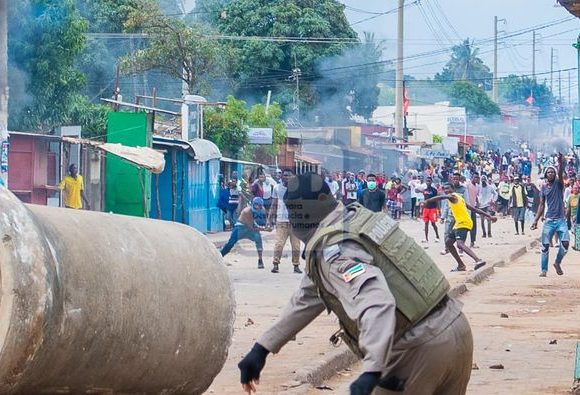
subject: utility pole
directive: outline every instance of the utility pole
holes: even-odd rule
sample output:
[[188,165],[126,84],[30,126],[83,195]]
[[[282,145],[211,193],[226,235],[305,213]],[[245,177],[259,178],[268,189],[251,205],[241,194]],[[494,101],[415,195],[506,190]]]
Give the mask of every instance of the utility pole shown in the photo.
[[8,71],[8,53],[7,49],[8,39],[8,30],[7,26],[8,22],[7,14],[8,8],[8,0],[0,0],[0,165],[0,177],[4,184],[7,185],[8,157],[8,102],[9,94],[8,79],[7,75]]
[[301,69],[297,67],[296,54],[295,56],[295,66],[289,79],[293,80],[296,84],[294,93],[293,98],[293,105],[296,112],[296,120],[298,125],[300,125],[300,85]]
[[499,34],[498,27],[498,22],[502,22],[506,23],[506,19],[499,19],[496,15],[494,18],[494,60],[493,77],[492,94],[492,98],[495,103],[498,103],[498,89],[499,85],[498,74],[498,32]]
[[396,108],[395,113],[395,133],[398,138],[403,138],[403,104],[404,94],[403,90],[404,68],[403,62],[404,52],[404,10],[405,0],[398,0],[398,14],[397,37],[397,65],[396,70],[395,93]]
[[568,100],[567,102],[570,109],[572,108],[571,97],[571,74],[569,70],[568,72]]
[[558,70],[558,88],[559,104],[562,105],[562,92],[561,87],[562,83],[561,78],[561,70]]
[[551,50],[551,54],[550,69],[550,89],[552,94],[554,93],[553,84],[553,74],[554,56],[554,49],[552,46]]
[[532,54],[532,73],[533,79],[535,82],[536,78],[536,32],[537,31],[533,30],[533,40],[532,47],[533,45]]

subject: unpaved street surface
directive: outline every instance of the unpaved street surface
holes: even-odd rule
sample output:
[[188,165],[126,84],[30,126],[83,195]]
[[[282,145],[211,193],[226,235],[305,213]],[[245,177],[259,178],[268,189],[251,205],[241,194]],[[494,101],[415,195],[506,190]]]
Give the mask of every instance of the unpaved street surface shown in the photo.
[[[496,273],[488,280],[477,286],[473,286],[461,299],[464,303],[464,309],[471,323],[474,336],[475,350],[474,361],[479,369],[473,371],[468,394],[568,394],[573,380],[576,342],[580,340],[580,253],[571,251],[564,260],[565,276],[557,276],[551,266],[548,278],[539,278],[539,254],[533,251],[509,266],[496,269]],[[352,371],[342,372],[337,378],[326,384],[334,390],[325,393],[348,393],[348,384],[360,373],[357,365]],[[495,370],[488,367],[498,364],[504,365],[504,370]],[[309,390],[313,394],[323,392],[316,390]],[[508,316],[502,319],[502,313]]]
[[[300,281],[300,276],[292,273],[288,257],[283,258],[279,275],[270,273],[273,242],[273,235],[266,233],[264,258],[266,270],[256,270],[257,259],[255,249],[251,243],[243,242],[229,255],[225,258],[235,290],[237,305],[234,337],[226,365],[209,389],[207,393],[224,394],[240,394],[239,373],[236,365],[262,332],[266,330],[277,318]],[[308,387],[303,385],[296,388],[303,373],[313,366],[319,365],[324,358],[338,350],[329,344],[328,339],[338,326],[335,317],[323,314],[284,348],[280,354],[269,357],[261,380],[260,393],[273,394],[286,392],[303,393],[308,392]],[[514,237],[511,220],[502,220],[494,227],[494,239],[482,239],[476,252],[491,262],[503,259],[512,252],[530,242],[532,235]],[[448,272],[454,265],[451,257],[439,255],[443,245],[432,241],[424,246],[440,267],[448,276],[452,283],[463,282],[468,274]],[[423,223],[417,221],[403,220],[400,226],[417,240],[422,240]],[[228,234],[219,234],[210,236],[215,242],[227,240]],[[473,262],[466,261],[469,268]]]

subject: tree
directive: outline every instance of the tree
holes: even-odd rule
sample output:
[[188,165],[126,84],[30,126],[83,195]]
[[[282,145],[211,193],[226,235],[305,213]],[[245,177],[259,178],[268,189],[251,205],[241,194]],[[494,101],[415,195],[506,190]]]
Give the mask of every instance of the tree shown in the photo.
[[224,108],[209,108],[204,111],[204,137],[213,142],[219,147],[222,154],[233,157],[238,157],[243,148],[248,144],[248,127],[246,123],[248,115],[245,102],[241,100],[237,100],[232,96],[227,97],[227,106]]
[[141,30],[149,35],[150,39],[149,46],[145,49],[137,51],[121,60],[121,67],[124,73],[136,72],[141,73],[151,70],[158,70],[178,80],[184,81],[190,94],[196,94],[207,95],[211,89],[209,82],[209,78],[223,75],[229,64],[232,54],[227,52],[225,47],[218,42],[207,38],[212,31],[203,25],[188,26],[180,19],[161,15],[156,5],[149,9],[132,11],[125,25],[129,30]]
[[[320,60],[339,55],[353,44],[345,43],[357,40],[357,35],[350,26],[344,12],[344,5],[332,0],[275,0],[266,2],[262,0],[242,0],[225,2],[221,0],[206,0],[198,2],[196,12],[215,27],[222,35],[249,37],[243,40],[234,40],[230,43],[240,52],[233,76],[237,87],[237,96],[254,101],[263,99],[268,90],[272,90],[276,101],[286,110],[293,97],[294,85],[289,83],[288,77],[292,74],[292,69],[299,68],[302,74],[300,82],[300,101],[312,108],[327,99],[326,86],[317,86],[317,82],[324,78]],[[251,37],[270,37],[317,38],[327,42],[311,42],[299,41],[251,39]]]
[[510,75],[501,81],[500,88],[500,96],[509,103],[513,104],[530,105],[527,100],[530,96],[534,99],[532,105],[539,107],[541,116],[546,114],[551,111],[554,98],[549,88],[546,84],[538,84],[533,78],[527,77],[522,77],[514,75]]
[[27,77],[26,93],[30,99],[19,97],[12,101],[10,122],[14,129],[45,130],[75,121],[70,116],[71,104],[83,88],[84,76],[74,66],[76,57],[82,52],[85,42],[85,35],[88,26],[86,20],[80,16],[72,0],[28,0],[13,5],[10,31],[16,33],[10,36],[9,47],[9,56],[14,65]]
[[[204,112],[204,134],[207,139],[214,142],[220,149],[225,156],[240,157],[247,160],[259,160],[272,162],[273,157],[279,153],[279,148],[285,142],[286,136],[285,125],[281,118],[282,110],[278,103],[273,103],[266,113],[266,107],[261,104],[257,104],[248,109],[245,101],[236,99],[232,96],[228,96],[226,108],[210,108]],[[250,127],[265,128],[273,128],[273,145],[257,145],[249,144],[248,133]]]
[[479,53],[479,49],[474,47],[474,42],[467,39],[460,44],[452,47],[451,53],[451,58],[442,71],[443,72],[435,74],[435,80],[443,82],[451,83],[455,81],[468,81],[484,88],[484,90],[489,90],[492,86],[492,74],[488,66],[484,64],[483,60],[478,57]]
[[469,82],[459,81],[461,82],[456,82],[450,87],[449,94],[452,106],[456,106],[465,107],[468,115],[472,117],[477,116],[489,117],[495,115],[500,115],[500,107],[489,98],[483,89]]
[[280,151],[280,147],[285,143],[287,135],[285,125],[281,118],[282,114],[281,106],[277,103],[273,103],[266,113],[266,106],[261,104],[257,104],[251,107],[248,113],[247,122],[250,127],[263,128],[273,128],[273,141],[271,145],[249,145],[244,148],[244,158],[251,160],[256,160],[263,163],[274,163],[274,158]]

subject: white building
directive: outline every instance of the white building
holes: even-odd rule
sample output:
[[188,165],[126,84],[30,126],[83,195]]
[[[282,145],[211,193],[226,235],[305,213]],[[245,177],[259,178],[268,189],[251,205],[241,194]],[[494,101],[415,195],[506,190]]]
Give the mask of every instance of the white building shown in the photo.
[[[464,107],[451,107],[448,102],[440,102],[432,105],[416,106],[410,105],[407,117],[407,127],[410,129],[416,129],[409,141],[417,141],[429,143],[433,143],[433,135],[445,137],[449,134],[464,134],[466,125],[466,112]],[[389,126],[394,126],[395,106],[379,106],[373,113],[372,122],[378,124]]]

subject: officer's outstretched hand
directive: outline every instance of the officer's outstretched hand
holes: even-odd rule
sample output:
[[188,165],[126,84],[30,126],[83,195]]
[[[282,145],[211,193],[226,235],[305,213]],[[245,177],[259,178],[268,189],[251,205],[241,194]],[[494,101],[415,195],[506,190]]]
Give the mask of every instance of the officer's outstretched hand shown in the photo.
[[259,384],[260,373],[265,365],[266,359],[269,352],[268,350],[258,343],[255,343],[250,352],[239,362],[238,366],[241,372],[241,382],[244,392],[251,394],[252,392],[256,392],[256,385]]
[[379,382],[382,373],[376,372],[365,372],[356,380],[351,384],[350,389],[350,395],[370,395],[373,391],[376,386]]

